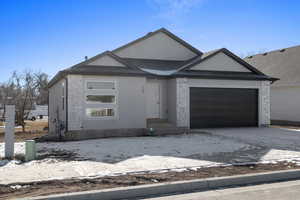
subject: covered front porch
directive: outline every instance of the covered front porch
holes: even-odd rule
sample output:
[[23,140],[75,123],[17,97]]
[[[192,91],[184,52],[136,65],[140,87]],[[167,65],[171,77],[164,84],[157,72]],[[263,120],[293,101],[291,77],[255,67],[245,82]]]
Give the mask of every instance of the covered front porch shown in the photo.
[[147,78],[146,83],[145,89],[146,105],[146,120],[147,128],[177,128],[176,119],[176,81],[171,79],[161,79]]

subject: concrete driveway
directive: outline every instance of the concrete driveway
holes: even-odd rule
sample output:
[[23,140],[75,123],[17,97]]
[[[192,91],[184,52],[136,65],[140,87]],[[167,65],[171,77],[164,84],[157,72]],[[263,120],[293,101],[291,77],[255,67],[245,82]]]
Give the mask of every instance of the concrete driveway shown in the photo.
[[[232,153],[227,153],[223,155],[225,162],[252,162],[263,161],[268,162],[284,160],[300,160],[300,130],[296,130],[279,128],[222,128],[220,129],[202,129],[199,131],[204,131],[209,133],[217,137],[222,137],[225,139],[231,139],[235,141],[245,143],[250,145],[253,147],[248,151],[240,151]],[[215,159],[212,156],[211,159],[207,158],[209,160]],[[220,158],[218,155],[216,158]]]

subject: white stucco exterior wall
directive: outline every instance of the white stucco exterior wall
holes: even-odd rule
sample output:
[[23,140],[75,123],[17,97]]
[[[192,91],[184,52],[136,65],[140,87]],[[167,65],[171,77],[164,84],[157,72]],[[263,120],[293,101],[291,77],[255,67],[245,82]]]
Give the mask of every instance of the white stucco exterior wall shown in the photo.
[[68,130],[81,130],[83,127],[83,113],[84,115],[83,108],[83,96],[84,92],[83,77],[82,75],[69,75],[67,76],[68,80]]
[[[63,125],[66,125],[66,79],[62,79],[56,83],[50,88],[49,89],[49,111],[48,115],[49,119],[49,130],[50,134],[56,134],[55,125],[55,124],[58,120],[62,121]],[[63,102],[63,98],[64,96],[64,100]]]
[[191,87],[205,87],[228,88],[249,88],[258,89],[258,99],[259,103],[258,120],[260,126],[266,126],[270,125],[270,81],[254,81],[232,80],[219,80],[201,79],[197,79],[179,78],[176,80],[177,88],[177,92],[176,90],[177,96],[177,105],[176,110],[177,108],[177,114],[176,118],[178,127],[190,127],[190,114],[189,101],[190,103],[189,96],[190,98],[189,89]]
[[[133,128],[146,128],[146,118],[145,93],[144,89],[146,82],[146,77],[125,77],[103,76],[90,76],[72,75],[68,75],[69,87],[69,96],[68,107],[69,111],[68,118],[69,130],[91,130]],[[86,108],[108,107],[100,104],[90,104],[85,101],[86,90],[85,89],[85,82],[88,80],[94,80],[98,81],[105,80],[109,80],[116,81],[117,85],[117,102],[116,109],[117,114],[115,119],[92,119],[87,117],[85,112]]]
[[300,85],[298,86],[271,86],[271,119],[274,120],[288,121],[295,122],[300,122]]

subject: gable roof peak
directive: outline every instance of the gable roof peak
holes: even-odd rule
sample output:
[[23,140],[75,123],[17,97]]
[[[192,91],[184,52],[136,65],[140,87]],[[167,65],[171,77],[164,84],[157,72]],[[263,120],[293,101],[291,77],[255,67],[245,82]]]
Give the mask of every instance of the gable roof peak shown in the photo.
[[183,70],[190,69],[194,66],[215,55],[221,52],[223,53],[234,60],[248,69],[254,73],[260,75],[264,75],[265,77],[265,74],[258,70],[254,67],[241,58],[237,56],[226,48],[222,48],[214,50],[202,54],[202,56],[195,59],[185,65],[178,70],[179,71]]
[[174,40],[193,52],[198,55],[202,55],[202,52],[185,41],[174,34],[165,28],[163,27],[151,32],[149,32],[145,35],[130,42],[111,51],[114,53],[131,45],[144,40],[153,36],[154,35],[155,35],[158,33],[163,33],[165,34]]

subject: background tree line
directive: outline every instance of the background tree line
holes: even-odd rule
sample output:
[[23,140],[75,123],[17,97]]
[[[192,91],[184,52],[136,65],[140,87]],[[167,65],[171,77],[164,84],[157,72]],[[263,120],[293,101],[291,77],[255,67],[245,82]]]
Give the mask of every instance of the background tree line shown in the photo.
[[26,71],[22,73],[14,72],[9,79],[5,82],[0,84],[0,104],[2,108],[2,115],[0,117],[4,118],[5,114],[5,105],[15,105],[16,111],[16,121],[17,125],[21,125],[23,128],[23,132],[25,129],[25,123],[24,121],[27,117],[30,111],[30,110],[34,109],[34,105],[48,105],[48,93],[47,86],[49,81],[49,77],[46,73],[38,72]]

